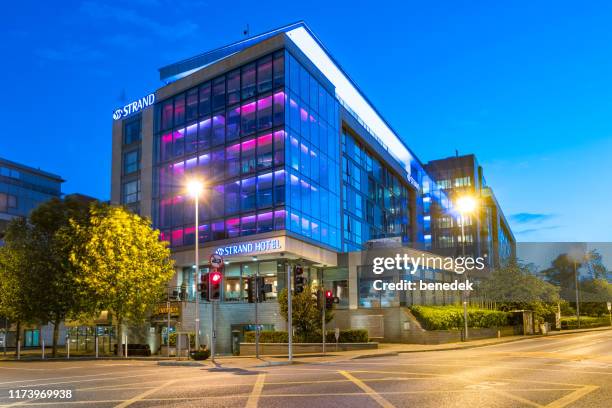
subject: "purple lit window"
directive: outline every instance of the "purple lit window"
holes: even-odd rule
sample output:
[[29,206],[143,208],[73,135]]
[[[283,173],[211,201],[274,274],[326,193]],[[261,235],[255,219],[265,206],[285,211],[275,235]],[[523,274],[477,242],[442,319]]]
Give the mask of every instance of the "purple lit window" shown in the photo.
[[245,179],[242,181],[241,192],[241,203],[243,211],[249,211],[255,209],[256,199],[256,177]]
[[285,96],[284,92],[278,92],[273,95],[273,122],[274,126],[278,126],[283,124],[285,120],[284,118]]
[[256,139],[250,139],[242,142],[242,146],[241,165],[243,174],[247,174],[256,171]]
[[257,208],[264,208],[272,206],[272,194],[273,180],[272,173],[267,173],[258,176],[257,181]]
[[255,95],[256,89],[255,76],[256,78],[256,71],[255,62],[242,68],[242,99],[247,99]]
[[162,241],[166,241],[166,242],[170,243],[171,239],[170,233],[167,231],[162,231],[164,232],[160,232],[160,240]]
[[206,180],[210,178],[210,154],[203,154],[205,155],[200,155],[198,159],[198,166],[197,173],[202,179]]
[[256,233],[256,216],[254,215],[250,215],[242,217],[241,222],[241,235],[244,236],[248,235],[252,235]]
[[185,140],[185,153],[189,154],[195,152],[197,149],[197,135],[198,125],[194,124],[186,127]]
[[168,198],[160,200],[159,212],[160,211],[159,217],[160,221],[161,227],[167,227],[171,226],[172,204],[172,198]]
[[176,229],[172,231],[172,235],[171,244],[174,247],[182,246],[183,244],[183,230],[181,229]]
[[210,118],[207,118],[199,122],[198,133],[198,148],[201,150],[210,148],[211,144],[211,132],[212,124]]
[[257,233],[262,233],[271,231],[274,229],[273,220],[273,212],[269,211],[271,212],[268,212],[262,213],[257,216]]
[[236,237],[240,235],[240,219],[238,218],[231,218],[226,221],[226,228],[228,237],[231,238]]
[[174,124],[175,126],[183,124],[185,120],[185,94],[180,94],[174,98]]
[[256,102],[251,102],[241,106],[241,126],[243,135],[247,135],[255,132],[256,128]]
[[218,240],[226,238],[225,233],[224,221],[222,220],[219,220],[212,222],[211,226],[212,232],[212,240]]
[[199,225],[198,230],[199,237],[198,235],[198,237],[199,243],[203,243],[209,241],[211,237],[210,236],[210,229],[208,224],[203,224],[205,225]]
[[257,166],[258,170],[263,170],[272,167],[273,154],[272,143],[272,133],[257,137]]
[[310,131],[309,114],[308,112],[304,107],[300,108],[300,132],[302,136],[308,140],[310,139]]
[[310,222],[306,217],[302,217],[301,224],[301,233],[305,236],[310,237],[311,235],[310,226]]
[[258,61],[257,68],[258,92],[264,92],[269,91],[272,87],[272,57],[268,56],[263,58]]
[[228,142],[238,139],[240,134],[240,107],[239,106],[227,110],[227,130],[226,138]]
[[225,117],[224,113],[219,113],[213,116],[212,140],[212,146],[216,146],[225,142]]
[[277,230],[282,230],[286,228],[286,211],[284,210],[274,211],[274,229]]
[[217,185],[212,188],[212,192],[210,196],[211,197],[210,204],[211,214],[212,218],[221,217],[224,215],[224,185]]
[[184,153],[184,138],[185,128],[174,131],[173,136],[173,153],[175,157],[182,156]]
[[310,140],[313,145],[318,145],[319,141],[319,122],[317,118],[318,116],[315,114],[309,117],[310,123]]
[[290,230],[300,233],[301,232],[300,225],[300,218],[298,214],[292,211],[290,213]]
[[183,220],[185,212],[184,203],[184,197],[179,195],[179,196],[174,197],[172,207],[172,225],[179,225],[184,223]]
[[199,91],[199,115],[201,116],[208,115],[211,110],[211,86],[210,81],[200,86]]
[[311,199],[310,194],[310,184],[305,181],[304,179],[300,180],[301,191],[300,196],[302,207],[301,209],[304,214],[310,214]]
[[219,149],[212,152],[211,167],[212,171],[211,172],[211,178],[214,180],[221,180],[224,175],[224,148]]
[[197,166],[197,157],[195,157],[185,160],[185,172],[190,175],[194,173]]
[[277,166],[284,164],[285,158],[284,160],[285,152],[285,131],[283,130],[278,131],[274,132],[274,165]]
[[186,227],[184,230],[184,245],[193,245],[195,242],[195,227]]
[[274,173],[274,205],[281,205],[285,203],[285,183],[286,185],[285,176],[285,170],[280,170],[275,172]]
[[171,164],[160,168],[159,173],[159,192],[161,196],[163,196],[171,192],[172,175],[173,171],[172,170],[173,166]]
[[319,224],[314,222],[315,221],[311,221],[311,237],[319,242],[321,233],[320,231]]
[[171,188],[172,192],[180,191],[182,188],[181,182],[182,183],[184,179],[184,163],[185,162],[181,161],[176,163],[172,166],[173,172]]
[[161,110],[161,127],[163,130],[170,129],[173,125],[173,100],[168,100],[163,102]]
[[240,175],[240,143],[238,143],[233,145],[226,148],[225,163],[226,170],[225,175],[226,178],[231,178]]
[[161,162],[168,160],[172,157],[172,133],[166,133],[161,136],[160,157]]
[[226,215],[232,215],[238,213],[240,210],[240,184],[239,180],[234,182],[228,183],[225,186],[225,211]]
[[257,127],[259,131],[260,130],[269,129],[272,125],[272,96],[268,96],[258,100],[257,105],[257,109],[258,123]]
[[297,97],[292,91],[289,101],[289,117],[290,127],[299,132],[300,126],[300,111],[299,107],[297,103]]
[[298,140],[294,135],[290,136],[290,166],[296,170],[299,170],[299,144]]

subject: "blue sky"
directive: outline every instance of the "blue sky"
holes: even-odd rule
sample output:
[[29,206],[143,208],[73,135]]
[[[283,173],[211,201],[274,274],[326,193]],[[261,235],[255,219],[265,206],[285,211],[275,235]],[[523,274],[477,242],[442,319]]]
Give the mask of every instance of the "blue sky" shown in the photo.
[[84,193],[103,199],[109,199],[112,109],[121,104],[121,94],[131,101],[159,88],[158,67],[240,39],[247,23],[254,34],[304,19],[321,40],[422,161],[453,155],[455,150],[477,155],[519,241],[612,241],[612,216],[608,213],[612,200],[612,32],[608,27],[612,16],[611,3],[537,2],[415,2],[335,2],[224,2],[145,0],[98,2],[10,2],[3,6],[6,15],[1,28],[2,79],[0,156],[62,175],[67,181],[63,191]]

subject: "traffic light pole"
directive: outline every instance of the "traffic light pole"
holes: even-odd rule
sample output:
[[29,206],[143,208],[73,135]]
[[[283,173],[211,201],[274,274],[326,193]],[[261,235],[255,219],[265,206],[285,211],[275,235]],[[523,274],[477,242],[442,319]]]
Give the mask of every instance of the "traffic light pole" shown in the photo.
[[322,352],[324,356],[326,352],[326,312],[327,304],[326,302],[324,286],[322,284],[321,289],[321,297],[323,301],[322,314]]
[[291,364],[293,359],[293,355],[292,324],[292,303],[291,280],[291,265],[287,262],[287,288],[288,310],[288,321],[287,325],[288,341],[288,360]]
[[200,293],[197,286],[200,282],[199,273],[199,232],[198,228],[199,220],[199,212],[198,208],[199,204],[198,195],[197,193],[195,196],[195,269],[194,273],[195,297],[195,304],[196,308],[195,313],[195,348],[198,352],[200,348],[200,341],[199,337],[200,329]]
[[260,335],[259,324],[258,314],[259,292],[259,282],[258,265],[257,267],[254,280],[255,298],[255,323],[256,329],[255,333],[256,347],[256,358],[258,359],[260,358],[259,347],[259,339]]

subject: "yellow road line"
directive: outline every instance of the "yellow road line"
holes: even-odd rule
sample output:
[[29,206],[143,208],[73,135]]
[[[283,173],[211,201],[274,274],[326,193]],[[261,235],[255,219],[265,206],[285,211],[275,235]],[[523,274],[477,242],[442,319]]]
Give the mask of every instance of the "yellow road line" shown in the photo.
[[561,408],[566,406],[574,402],[583,397],[589,393],[600,387],[592,385],[587,385],[582,388],[575,391],[557,400],[556,400],[545,406],[545,408]]
[[264,386],[266,373],[260,373],[257,377],[251,393],[248,399],[246,404],[246,408],[256,408]]
[[122,403],[115,406],[115,408],[124,408],[137,402],[158,391],[177,381],[179,381],[175,379],[166,382],[159,386],[152,389],[146,391],[130,399],[125,401]]
[[363,382],[350,374],[346,371],[340,369],[339,373],[346,377],[365,392],[381,406],[384,408],[395,408],[393,404],[392,404],[373,389]]

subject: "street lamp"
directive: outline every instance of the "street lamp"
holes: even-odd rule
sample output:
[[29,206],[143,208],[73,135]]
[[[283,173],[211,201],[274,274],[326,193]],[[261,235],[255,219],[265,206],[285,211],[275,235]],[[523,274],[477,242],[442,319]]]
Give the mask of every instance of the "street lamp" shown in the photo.
[[[456,207],[460,215],[462,244],[462,257],[465,258],[465,231],[464,227],[465,221],[465,215],[470,214],[474,212],[477,206],[477,202],[473,197],[469,196],[461,196],[456,201]],[[463,300],[464,324],[464,340],[467,341],[468,337],[468,324],[467,301],[467,291],[464,289]],[[464,281],[467,281],[467,269],[464,273]]]
[[195,295],[195,348],[197,352],[200,348],[199,334],[200,332],[200,306],[199,301],[200,297],[197,289],[197,285],[199,282],[199,231],[199,197],[203,190],[203,183],[196,179],[191,179],[187,185],[188,194],[194,197],[195,203],[195,253],[194,276],[194,283],[196,290],[194,291]]

